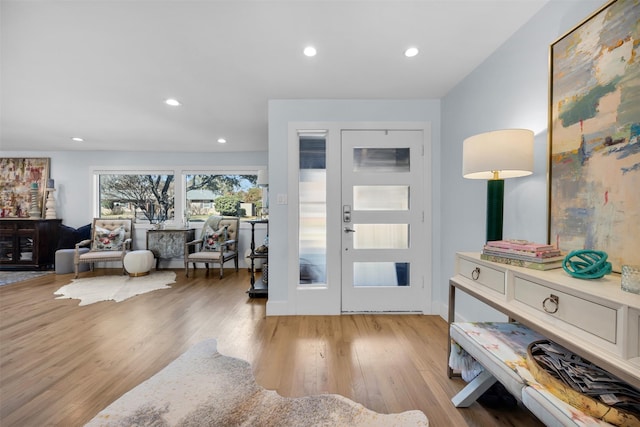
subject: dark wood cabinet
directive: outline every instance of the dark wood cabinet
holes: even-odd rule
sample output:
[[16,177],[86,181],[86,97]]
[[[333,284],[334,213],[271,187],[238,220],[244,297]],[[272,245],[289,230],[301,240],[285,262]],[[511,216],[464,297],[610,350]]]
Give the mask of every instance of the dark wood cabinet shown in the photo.
[[62,219],[6,219],[0,219],[0,270],[44,270],[53,268],[55,259],[55,252],[58,242],[58,232]]

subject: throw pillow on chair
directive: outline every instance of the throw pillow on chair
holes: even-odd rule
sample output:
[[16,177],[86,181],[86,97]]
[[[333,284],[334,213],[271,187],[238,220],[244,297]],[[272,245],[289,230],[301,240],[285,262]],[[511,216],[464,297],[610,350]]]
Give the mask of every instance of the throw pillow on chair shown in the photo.
[[228,226],[224,226],[214,232],[210,227],[207,227],[203,241],[203,251],[220,251],[223,244],[228,240],[227,229]]

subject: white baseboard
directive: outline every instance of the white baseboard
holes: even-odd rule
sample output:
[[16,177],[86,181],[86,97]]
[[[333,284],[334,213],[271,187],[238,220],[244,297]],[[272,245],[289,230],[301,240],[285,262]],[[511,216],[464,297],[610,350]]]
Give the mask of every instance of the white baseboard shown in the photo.
[[291,315],[294,313],[289,312],[289,305],[287,301],[273,301],[272,299],[268,299],[266,306],[266,316],[282,316]]

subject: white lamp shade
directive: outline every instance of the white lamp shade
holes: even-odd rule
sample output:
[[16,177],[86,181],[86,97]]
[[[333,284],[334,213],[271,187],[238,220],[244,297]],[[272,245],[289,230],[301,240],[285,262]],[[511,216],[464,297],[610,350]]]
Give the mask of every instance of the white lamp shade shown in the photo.
[[531,130],[521,129],[508,129],[488,132],[472,136],[463,141],[463,160],[462,173],[464,178],[473,179],[494,179],[494,171],[498,171],[500,179],[517,177],[529,175],[533,173],[534,159],[533,153],[534,147],[534,134]]
[[257,181],[257,185],[259,186],[268,185],[268,171],[264,169],[260,169],[262,170],[258,170]]

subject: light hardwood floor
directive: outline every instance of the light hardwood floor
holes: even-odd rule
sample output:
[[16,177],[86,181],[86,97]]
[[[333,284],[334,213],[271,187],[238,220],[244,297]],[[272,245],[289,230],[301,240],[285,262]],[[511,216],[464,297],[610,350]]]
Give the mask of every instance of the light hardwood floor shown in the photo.
[[[338,393],[379,412],[388,413],[417,409],[425,413],[433,426],[542,426],[539,422],[523,407],[492,409],[475,402],[469,409],[455,409],[449,399],[465,385],[461,379],[448,379],[446,375],[447,324],[441,317],[416,315],[370,315],[265,317],[265,299],[250,299],[245,292],[249,283],[248,272],[227,270],[222,281],[212,272],[208,278],[200,268],[189,280],[177,269],[177,283],[170,289],[154,291],[119,303],[104,302],[78,307],[78,300],[55,300],[52,292],[71,281],[72,275],[50,275],[15,284],[0,286],[0,426],[81,426],[122,394],[156,373],[194,344],[204,339],[217,338],[219,353],[250,361],[259,384],[284,396],[299,396],[323,393]],[[81,276],[117,273],[98,270]]]

